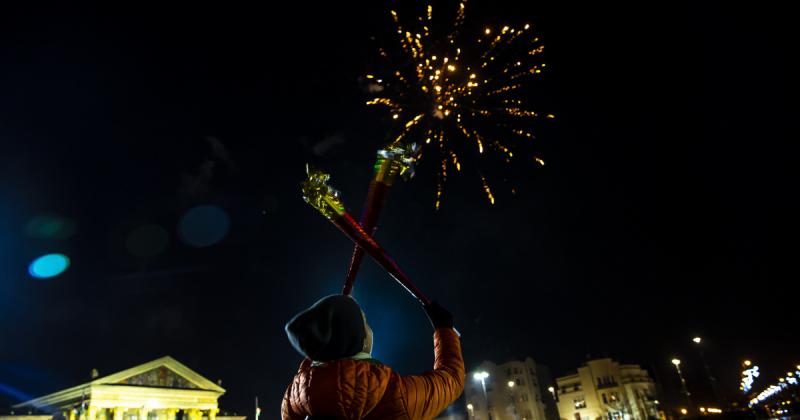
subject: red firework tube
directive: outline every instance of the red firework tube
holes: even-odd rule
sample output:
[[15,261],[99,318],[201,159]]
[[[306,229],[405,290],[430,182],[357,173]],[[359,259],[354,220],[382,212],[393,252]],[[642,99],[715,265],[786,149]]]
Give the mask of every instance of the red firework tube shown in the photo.
[[[421,291],[405,273],[391,256],[369,235],[364,230],[345,210],[337,216],[329,218],[335,226],[369,255],[381,266],[402,286],[425,307],[431,304],[431,300]],[[461,338],[461,333],[457,328],[452,327],[456,334]]]
[[[413,165],[418,152],[416,145],[411,145],[406,148],[398,147],[393,147],[386,150],[379,150],[374,168],[374,177],[370,183],[361,218],[360,225],[369,236],[374,236],[379,216],[386,202],[386,197],[398,174],[405,177],[413,177]],[[352,293],[354,282],[363,259],[364,251],[357,244],[354,248],[341,294],[348,295]]]
[[430,300],[413,282],[390,255],[362,228],[360,224],[353,219],[346,211],[334,217],[329,219],[337,227],[360,248],[368,254],[414,297],[426,306],[430,304]]
[[303,199],[316,209],[336,226],[350,239],[367,253],[413,296],[424,305],[428,305],[430,301],[424,293],[416,286],[395,261],[352,217],[346,210],[340,196],[339,192],[326,183],[331,175],[307,166],[308,179],[302,183]]
[[[385,204],[390,185],[376,180],[371,180],[360,224],[364,231],[369,233],[371,236],[375,234],[378,218],[382,209]],[[363,259],[364,249],[357,245],[353,248],[353,252],[346,276],[342,292],[345,295],[351,295],[354,282]]]

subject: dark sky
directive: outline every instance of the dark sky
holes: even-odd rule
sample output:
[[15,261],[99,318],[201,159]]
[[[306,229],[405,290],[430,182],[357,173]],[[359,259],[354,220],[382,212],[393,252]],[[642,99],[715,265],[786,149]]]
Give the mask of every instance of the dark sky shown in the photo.
[[[105,8],[30,3],[23,9],[3,4],[0,15],[0,401],[3,409],[16,400],[84,382],[94,367],[103,375],[169,354],[212,380],[223,379],[223,409],[248,413],[256,394],[271,417],[299,360],[281,329],[292,315],[321,296],[338,292],[352,248],[337,230],[301,200],[299,185],[309,160],[330,171],[348,206],[358,214],[369,179],[374,152],[385,140],[386,121],[364,107],[358,79],[374,56],[368,36],[389,36],[386,3],[283,2],[146,5],[136,1]],[[558,118],[538,131],[537,143],[548,165],[521,173],[518,194],[489,207],[476,184],[454,178],[440,212],[433,209],[431,162],[423,162],[419,178],[394,187],[377,236],[422,288],[455,314],[468,365],[531,356],[558,375],[574,369],[587,357],[610,356],[654,369],[668,391],[678,386],[667,361],[675,354],[685,359],[691,385],[700,387],[698,360],[688,340],[697,333],[706,337],[708,359],[728,390],[736,388],[738,363],[747,356],[774,373],[798,362],[798,269],[797,142],[790,139],[789,12],[765,3],[744,9],[729,2],[527,2],[471,0],[470,28],[497,22],[532,23],[544,39],[549,70],[538,82],[536,102]],[[361,301],[376,334],[375,356],[404,373],[422,372],[431,366],[430,325],[416,303],[369,260],[363,269],[354,294]],[[230,217],[230,232],[217,244],[202,249],[185,245],[176,230],[185,211],[202,204],[220,206]],[[126,252],[127,235],[143,224],[157,224],[169,233],[165,252],[147,259]],[[25,231],[29,220],[44,213],[74,220],[75,234],[63,239],[33,238]],[[31,279],[26,269],[33,258],[55,250],[69,255],[73,264],[63,275],[47,280]]]

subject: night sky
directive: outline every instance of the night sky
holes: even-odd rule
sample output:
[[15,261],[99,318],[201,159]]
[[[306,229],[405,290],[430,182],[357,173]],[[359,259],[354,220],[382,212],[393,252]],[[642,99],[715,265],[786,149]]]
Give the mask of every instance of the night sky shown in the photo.
[[[148,5],[138,2],[102,7],[35,4],[0,9],[0,407],[87,381],[92,367],[106,375],[168,354],[224,387],[223,410],[249,413],[256,395],[269,419],[277,415],[279,400],[300,359],[285,339],[283,325],[291,316],[320,297],[339,292],[352,248],[345,238],[300,197],[306,161],[330,171],[348,206],[357,214],[364,199],[375,152],[386,140],[387,120],[363,106],[366,95],[359,81],[374,56],[369,36],[390,37],[387,1],[372,1],[358,7],[352,3],[279,2]],[[677,381],[668,359],[683,358],[690,385],[702,395],[702,374],[690,338],[698,334],[706,338],[706,355],[726,391],[735,391],[740,360],[751,357],[771,376],[800,361],[798,333],[798,150],[789,105],[790,13],[768,3],[745,9],[728,2],[527,2],[471,0],[467,26],[478,31],[484,24],[531,23],[544,40],[548,70],[533,86],[538,109],[558,116],[537,130],[537,146],[548,165],[520,173],[517,196],[502,196],[490,207],[477,183],[451,176],[442,209],[435,212],[433,162],[423,161],[418,178],[394,187],[376,236],[426,292],[453,312],[462,337],[468,369],[483,360],[500,362],[529,355],[559,376],[577,368],[587,357],[609,356],[651,369],[668,393],[676,393]],[[371,261],[365,263],[355,291],[375,332],[375,356],[403,373],[420,373],[432,366],[431,328],[420,306]],[[188,210],[199,205],[218,206],[228,215],[230,229],[219,243],[198,249],[183,242],[178,225]],[[69,255],[72,266],[58,278],[34,279],[28,273],[29,262],[51,251]],[[143,256],[131,255],[131,233],[146,225],[161,226],[163,251]],[[73,233],[43,239],[30,233],[30,220],[43,214],[72,220]],[[456,2],[434,2],[435,10],[456,7]]]

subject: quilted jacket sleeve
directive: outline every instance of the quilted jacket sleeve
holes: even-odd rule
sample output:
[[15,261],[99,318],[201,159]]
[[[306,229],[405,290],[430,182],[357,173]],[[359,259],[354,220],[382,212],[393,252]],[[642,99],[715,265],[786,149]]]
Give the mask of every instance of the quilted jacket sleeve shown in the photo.
[[401,392],[410,418],[416,420],[433,419],[449,405],[458,398],[463,391],[464,386],[465,372],[460,340],[455,331],[449,328],[441,328],[434,331],[434,352],[435,358],[433,370],[421,375],[405,376],[401,378]]
[[304,360],[301,364],[297,375],[292,379],[285,392],[281,406],[281,420],[305,420],[306,415],[297,411],[298,407],[292,402],[293,391],[297,391],[295,388],[299,386],[298,382],[300,374],[303,370],[308,368],[309,364],[308,360]]

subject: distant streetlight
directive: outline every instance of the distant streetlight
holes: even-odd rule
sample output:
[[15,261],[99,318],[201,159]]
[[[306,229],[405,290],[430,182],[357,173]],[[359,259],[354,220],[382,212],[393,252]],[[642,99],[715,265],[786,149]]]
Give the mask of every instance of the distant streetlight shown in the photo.
[[473,378],[480,381],[481,382],[484,398],[487,408],[488,410],[488,397],[486,389],[485,380],[490,376],[488,372],[484,371],[480,371],[473,374]]
[[[752,362],[749,360],[744,360],[743,364],[748,367],[751,366]],[[799,367],[800,369],[800,366],[798,366]]]
[[685,408],[681,408],[680,411],[682,415],[686,415],[688,412],[689,411]]
[[509,394],[514,414],[514,418],[516,418],[516,403],[515,396],[513,390],[514,390],[515,382],[511,380],[507,382],[507,384],[509,388]]
[[701,346],[702,338],[696,335],[692,340],[696,345],[700,359],[704,367],[705,372],[713,393],[718,403],[723,404],[722,398],[717,386],[717,380],[713,375],[709,366],[705,359],[702,348],[704,346]]
[[675,367],[681,383],[683,393],[685,394],[688,406],[692,407],[691,397],[686,384],[684,377],[680,368],[681,360],[676,358],[672,358],[671,362]]
[[484,371],[480,371],[482,372],[478,372],[474,373],[473,378],[477,380],[481,380],[482,381],[489,377],[489,373]]
[[556,388],[551,386],[550,385],[547,389],[553,397],[553,401],[558,402],[558,397],[556,397]]

